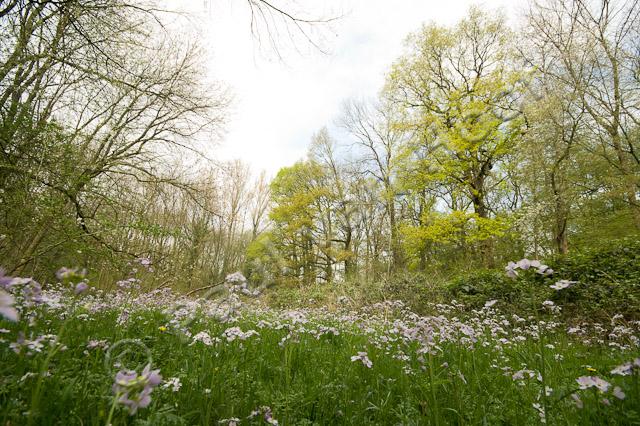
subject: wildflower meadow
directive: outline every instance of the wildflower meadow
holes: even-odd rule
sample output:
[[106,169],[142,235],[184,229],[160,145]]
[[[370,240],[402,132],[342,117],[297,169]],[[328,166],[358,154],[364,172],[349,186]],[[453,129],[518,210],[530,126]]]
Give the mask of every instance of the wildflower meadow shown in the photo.
[[[418,316],[397,300],[353,308],[348,297],[340,297],[335,306],[286,310],[271,309],[260,303],[260,295],[239,272],[228,276],[225,283],[202,297],[184,297],[164,288],[142,293],[134,275],[119,282],[116,292],[94,290],[82,270],[62,268],[57,274],[58,282],[44,288],[32,279],[2,276],[1,381],[1,424],[134,425],[369,424],[638,424],[640,416],[640,321],[627,321],[620,315],[612,315],[609,321],[568,324],[560,318],[561,308],[548,299],[526,316],[501,313],[501,301],[489,300],[479,309],[467,310],[458,302],[431,305],[432,315]],[[504,272],[515,279],[524,274],[554,274],[545,264],[525,259],[508,264]],[[560,278],[550,287],[560,293],[574,284]]]

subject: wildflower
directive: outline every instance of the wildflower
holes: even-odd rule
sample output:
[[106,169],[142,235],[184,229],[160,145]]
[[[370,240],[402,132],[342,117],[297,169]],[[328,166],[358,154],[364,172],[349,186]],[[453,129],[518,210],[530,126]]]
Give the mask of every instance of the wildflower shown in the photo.
[[487,301],[484,305],[485,308],[489,308],[496,304],[497,302],[498,301],[494,299],[494,300]]
[[163,384],[163,388],[167,389],[167,388],[171,387],[173,392],[178,392],[180,389],[182,385],[181,381],[178,377],[174,377],[169,379]]
[[598,371],[594,368],[589,366],[585,368],[587,369],[586,370],[590,372],[594,372]]
[[583,376],[576,379],[579,386],[582,390],[594,387],[603,392],[607,392],[610,386],[610,383],[604,380],[597,376]]
[[268,407],[263,407],[264,415],[264,419],[266,423],[273,425],[279,425],[278,420],[277,420],[273,418],[271,409]]
[[248,330],[247,332],[243,332],[239,327],[231,327],[226,330],[222,335],[226,338],[229,343],[237,339],[241,340],[245,340],[254,335],[259,335],[258,331],[252,330]]
[[547,266],[548,265],[541,264],[538,268],[537,266],[536,272],[537,274],[547,276],[552,275],[554,272],[555,271]]
[[209,388],[205,388],[203,392],[206,394],[210,394],[211,393],[211,389]]
[[625,394],[620,387],[616,386],[615,386],[612,393],[616,398],[620,400],[624,400],[626,396]]
[[534,408],[538,413],[541,423],[546,424],[546,414],[544,408],[541,404],[537,403],[533,403],[533,406]]
[[523,270],[528,270],[532,265],[531,266],[531,261],[525,258],[517,262],[517,267]]
[[15,302],[14,298],[12,295],[1,289],[0,290],[0,315],[6,318],[11,321],[16,322],[19,320],[19,315],[17,310],[13,306]]
[[225,424],[228,426],[237,426],[240,421],[240,419],[238,418],[231,418],[227,419],[222,419],[217,422],[220,424]]
[[372,362],[368,357],[368,356],[367,352],[358,352],[358,354],[353,356],[351,356],[351,361],[354,362],[359,360],[368,368],[372,368]]
[[569,287],[573,284],[577,284],[577,281],[562,280],[558,281],[554,284],[549,287],[551,288],[558,291]]
[[[197,342],[201,342],[207,346],[212,346],[213,342],[213,340],[207,332],[203,331],[198,333],[192,337],[192,342],[190,346],[195,344]],[[216,338],[216,341],[220,340]]]
[[507,266],[505,267],[505,271],[507,276],[514,279],[518,276],[518,272],[516,270],[517,266],[518,265],[513,262],[509,262]]
[[239,272],[235,272],[231,274],[230,274],[225,277],[225,282],[232,283],[244,283],[247,281],[243,274]]
[[106,340],[90,340],[86,345],[89,350],[97,348],[101,348],[105,350],[109,349],[109,342]]
[[75,294],[78,295],[84,292],[88,289],[88,284],[84,281],[82,281],[76,285],[74,291]]
[[153,272],[154,270],[152,266],[152,260],[148,257],[141,257],[136,259],[136,262],[140,264],[143,267],[149,272]]
[[585,406],[584,405],[582,401],[578,395],[574,393],[575,394],[571,394],[571,398],[572,398],[577,408],[581,409]]
[[161,326],[159,326],[158,329],[160,332],[165,332],[167,331],[167,327],[163,325]]
[[634,369],[640,369],[640,358],[636,358],[633,362],[629,362],[616,367],[611,372],[611,374],[626,376],[630,375],[632,374]]
[[151,370],[151,365],[147,364],[139,377],[136,371],[119,371],[116,375],[112,389],[116,396],[118,402],[128,407],[130,415],[134,415],[139,408],[145,408],[150,404],[151,400],[150,395],[153,389],[163,380],[159,374],[159,370]]

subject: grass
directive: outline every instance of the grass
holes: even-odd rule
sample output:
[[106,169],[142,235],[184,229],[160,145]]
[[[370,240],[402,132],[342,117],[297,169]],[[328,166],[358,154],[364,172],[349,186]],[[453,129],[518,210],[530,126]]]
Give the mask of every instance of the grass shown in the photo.
[[[332,311],[322,309],[291,311],[242,306],[235,303],[214,304],[210,301],[188,302],[167,291],[138,295],[122,292],[115,295],[99,294],[77,297],[67,291],[56,289],[44,294],[45,304],[30,307],[18,299],[22,316],[20,323],[3,321],[0,348],[0,424],[105,425],[113,406],[112,424],[187,425],[233,424],[264,424],[273,417],[282,425],[445,424],[541,424],[541,413],[545,413],[547,424],[640,424],[640,400],[638,368],[629,377],[610,374],[615,367],[640,357],[637,338],[640,325],[617,318],[609,325],[585,325],[569,333],[553,313],[541,313],[540,319],[503,316],[496,307],[476,311],[461,321],[457,306],[438,306],[439,316],[419,317],[398,303],[385,303],[353,312],[345,307]],[[128,368],[140,371],[149,362],[165,379],[151,394],[152,404],[133,415],[114,399],[112,388],[116,371]],[[604,393],[591,388],[580,391],[576,378],[583,376],[599,376],[612,385]],[[259,334],[231,340],[234,327]],[[371,369],[354,356],[363,351],[372,363]],[[204,331],[212,342],[194,341],[193,336]],[[612,395],[615,385],[627,395],[621,400]],[[177,389],[166,382],[177,377],[182,385]],[[53,335],[40,341],[42,348],[32,343],[40,336]],[[27,341],[15,347],[21,332]],[[96,347],[87,348],[89,341],[99,341]],[[254,410],[261,413],[248,419]]]

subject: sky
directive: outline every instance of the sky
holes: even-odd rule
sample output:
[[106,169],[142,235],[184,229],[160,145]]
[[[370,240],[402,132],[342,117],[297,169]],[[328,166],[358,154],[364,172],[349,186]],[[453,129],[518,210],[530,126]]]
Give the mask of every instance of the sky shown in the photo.
[[315,25],[312,39],[322,47],[321,51],[312,46],[298,32],[289,37],[284,26],[277,27],[277,50],[266,41],[268,34],[264,29],[252,34],[250,13],[246,1],[228,0],[177,0],[182,8],[199,16],[200,40],[207,53],[206,65],[210,74],[225,85],[232,97],[226,130],[209,155],[217,160],[239,159],[248,164],[255,174],[263,170],[273,177],[281,167],[288,166],[305,157],[313,134],[326,125],[335,134],[334,123],[339,115],[344,101],[351,98],[375,97],[384,83],[385,76],[394,60],[403,53],[405,37],[425,23],[433,21],[441,25],[453,25],[466,14],[470,6],[475,4],[490,10],[501,8],[511,20],[515,20],[522,6],[522,0],[395,0],[285,0],[272,2],[306,17],[341,17],[329,24]]

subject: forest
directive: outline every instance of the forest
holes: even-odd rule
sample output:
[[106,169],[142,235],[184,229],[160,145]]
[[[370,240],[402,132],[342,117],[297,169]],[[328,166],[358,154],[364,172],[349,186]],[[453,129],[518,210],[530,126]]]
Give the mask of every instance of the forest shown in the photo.
[[[215,144],[224,140],[234,99],[227,86],[207,72],[206,44],[183,28],[191,21],[162,0],[0,0],[0,360],[0,424],[261,424],[345,424],[636,424],[640,423],[640,15],[639,0],[528,0],[515,20],[500,10],[475,3],[453,25],[430,21],[407,31],[402,54],[388,64],[381,88],[369,97],[345,98],[332,121],[313,131],[305,157],[271,175],[240,160],[217,160]],[[294,36],[324,55],[315,35],[342,17],[309,15],[303,1],[246,0],[247,30],[280,55],[279,44]],[[124,340],[143,349],[127,351],[114,371],[110,356]],[[163,382],[158,371],[175,376]]]

